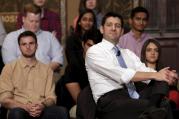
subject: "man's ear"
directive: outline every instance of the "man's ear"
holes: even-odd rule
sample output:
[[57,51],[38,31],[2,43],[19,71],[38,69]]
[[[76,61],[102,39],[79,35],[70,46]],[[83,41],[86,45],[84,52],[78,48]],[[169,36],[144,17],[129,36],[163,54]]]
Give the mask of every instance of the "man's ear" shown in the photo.
[[100,29],[101,34],[103,34],[103,26],[101,24]]

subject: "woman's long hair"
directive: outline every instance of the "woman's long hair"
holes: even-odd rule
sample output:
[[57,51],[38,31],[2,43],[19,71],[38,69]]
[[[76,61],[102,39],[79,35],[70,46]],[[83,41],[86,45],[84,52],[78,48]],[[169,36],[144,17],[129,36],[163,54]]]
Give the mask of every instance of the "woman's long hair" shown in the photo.
[[84,10],[81,14],[80,14],[78,19],[77,22],[75,32],[78,36],[82,37],[82,29],[79,23],[80,23],[81,20],[84,15],[88,13],[91,13],[93,17],[93,24],[91,29],[92,29],[96,30],[97,28],[96,17],[93,11],[89,9]]
[[162,65],[160,61],[161,59],[161,46],[159,42],[155,39],[150,39],[146,41],[143,46],[141,52],[141,61],[146,64],[147,67],[146,53],[147,46],[151,43],[155,44],[157,46],[158,50],[158,55],[159,53],[158,58],[156,62],[156,70],[159,70],[160,66]]

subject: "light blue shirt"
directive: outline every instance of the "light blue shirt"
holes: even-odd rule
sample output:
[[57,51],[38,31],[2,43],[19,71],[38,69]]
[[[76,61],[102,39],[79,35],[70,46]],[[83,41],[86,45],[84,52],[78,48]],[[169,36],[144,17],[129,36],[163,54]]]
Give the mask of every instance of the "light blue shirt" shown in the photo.
[[[58,41],[53,35],[53,34],[47,31],[39,30],[36,34],[37,38],[38,46],[36,53],[36,58],[40,61],[46,64],[50,63],[51,62],[56,62],[61,64],[62,66],[63,62],[63,49],[62,47]],[[7,35],[3,43],[2,48],[2,55],[3,61],[5,64],[10,62],[20,57],[21,56],[21,52],[19,48],[18,42],[17,38],[18,39],[19,34],[25,31],[25,29],[23,28],[20,29],[12,32]]]

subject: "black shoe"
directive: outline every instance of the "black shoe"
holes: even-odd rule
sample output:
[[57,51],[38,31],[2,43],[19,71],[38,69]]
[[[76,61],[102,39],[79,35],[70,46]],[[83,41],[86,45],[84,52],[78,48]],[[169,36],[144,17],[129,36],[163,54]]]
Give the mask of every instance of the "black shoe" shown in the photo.
[[149,113],[149,115],[150,119],[166,119],[167,115],[167,112],[165,108],[158,108],[151,110]]
[[150,119],[150,118],[148,114],[144,114],[144,113],[140,115],[138,119]]
[[167,115],[167,110],[166,112],[165,108],[158,108],[152,107],[148,109],[143,112],[138,118],[139,119],[166,119]]

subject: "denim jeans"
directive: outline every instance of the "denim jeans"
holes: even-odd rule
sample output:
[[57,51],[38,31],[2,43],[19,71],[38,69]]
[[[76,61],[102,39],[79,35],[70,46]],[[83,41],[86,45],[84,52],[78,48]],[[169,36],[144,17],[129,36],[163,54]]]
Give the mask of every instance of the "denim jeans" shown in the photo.
[[57,106],[49,106],[51,107],[46,107],[40,116],[41,117],[35,117],[35,118],[30,116],[28,112],[21,108],[14,108],[9,110],[8,119],[69,119],[69,114],[67,110],[65,108]]

